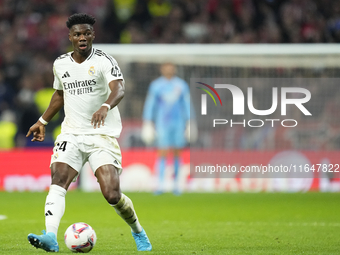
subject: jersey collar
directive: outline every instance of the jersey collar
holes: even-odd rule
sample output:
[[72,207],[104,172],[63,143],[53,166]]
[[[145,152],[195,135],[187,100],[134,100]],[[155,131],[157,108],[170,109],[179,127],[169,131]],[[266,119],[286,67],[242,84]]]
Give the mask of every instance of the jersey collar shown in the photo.
[[[91,59],[94,54],[95,50],[92,46],[92,52],[91,53],[84,62],[80,63],[81,64]],[[73,52],[70,52],[70,60],[75,63],[78,63],[73,59],[72,54],[74,51],[71,51]]]

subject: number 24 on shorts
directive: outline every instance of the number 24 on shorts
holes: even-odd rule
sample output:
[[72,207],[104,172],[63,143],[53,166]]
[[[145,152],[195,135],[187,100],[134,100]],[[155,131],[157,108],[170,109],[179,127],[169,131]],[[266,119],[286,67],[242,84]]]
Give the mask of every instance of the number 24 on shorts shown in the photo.
[[60,150],[65,151],[66,149],[67,142],[65,141],[61,142],[63,143],[57,143],[56,146],[57,147],[56,151]]

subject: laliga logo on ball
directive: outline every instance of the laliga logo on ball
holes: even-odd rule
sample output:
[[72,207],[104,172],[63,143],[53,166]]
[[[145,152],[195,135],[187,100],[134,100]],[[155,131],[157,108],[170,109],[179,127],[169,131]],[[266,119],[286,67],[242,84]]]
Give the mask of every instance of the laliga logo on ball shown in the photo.
[[78,222],[73,224],[68,227],[64,235],[64,240],[66,245],[72,252],[87,253],[91,251],[95,244],[97,239],[96,234],[92,227],[88,224],[82,222]]

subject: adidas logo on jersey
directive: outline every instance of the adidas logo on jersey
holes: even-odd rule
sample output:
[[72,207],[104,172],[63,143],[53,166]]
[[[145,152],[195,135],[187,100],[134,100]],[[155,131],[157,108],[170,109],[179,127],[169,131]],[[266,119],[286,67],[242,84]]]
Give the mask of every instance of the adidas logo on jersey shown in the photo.
[[64,75],[63,74],[62,78],[66,78],[71,76],[69,74],[67,70]]

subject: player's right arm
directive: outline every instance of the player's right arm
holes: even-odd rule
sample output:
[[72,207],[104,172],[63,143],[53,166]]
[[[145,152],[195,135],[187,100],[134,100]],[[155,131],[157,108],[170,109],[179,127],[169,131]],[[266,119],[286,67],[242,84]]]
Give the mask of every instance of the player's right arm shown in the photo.
[[[42,119],[48,122],[59,112],[62,107],[63,107],[64,103],[63,91],[61,90],[56,90],[52,96],[50,103],[48,107],[42,116]],[[32,133],[34,138],[30,141],[37,141],[41,142],[44,141],[45,135],[45,126],[39,119],[35,124],[31,126],[26,136],[27,137],[29,137]]]
[[143,142],[147,145],[151,145],[155,138],[156,134],[154,124],[153,122],[155,113],[154,113],[156,105],[157,95],[155,88],[154,81],[150,86],[148,90],[147,97],[144,105],[143,114],[143,123],[141,131],[141,138]]
[[156,89],[155,82],[152,82],[148,90],[146,99],[144,104],[143,115],[143,120],[152,122],[154,119],[154,113],[156,105],[157,95]]

